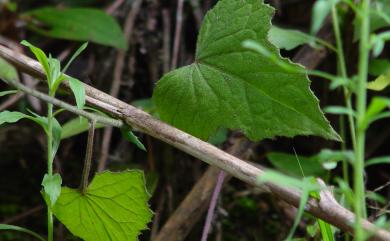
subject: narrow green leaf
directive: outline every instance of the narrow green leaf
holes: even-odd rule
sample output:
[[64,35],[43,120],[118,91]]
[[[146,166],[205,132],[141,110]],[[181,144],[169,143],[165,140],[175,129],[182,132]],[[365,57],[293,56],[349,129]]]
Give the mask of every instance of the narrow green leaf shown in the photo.
[[294,220],[293,226],[290,231],[286,239],[284,240],[289,241],[292,239],[292,238],[296,230],[305,210],[305,206],[309,198],[309,191],[305,190],[303,190],[301,194],[300,202],[299,203],[298,210],[296,216]]
[[390,164],[390,156],[384,156],[382,157],[378,157],[370,159],[367,161],[366,161],[365,165],[366,167],[369,166],[380,164]]
[[61,176],[57,173],[53,175],[45,174],[41,185],[43,186],[44,190],[44,192],[49,198],[50,203],[48,203],[48,206],[53,207],[55,204],[57,200],[60,195],[61,191],[62,180]]
[[323,241],[335,241],[334,236],[331,225],[324,221],[320,219],[317,219],[317,221],[319,225],[321,234]]
[[68,78],[70,86],[70,87],[75,97],[76,103],[78,108],[81,109],[84,107],[86,102],[85,97],[85,88],[83,83],[77,79],[70,77]]
[[[205,17],[198,37],[196,54],[194,63],[166,74],[158,83],[154,91],[153,98],[161,119],[191,134],[206,140],[221,127],[232,129],[240,129],[252,140],[256,140],[278,136],[313,135],[318,135],[329,139],[340,140],[339,136],[331,127],[319,108],[318,101],[309,88],[309,82],[302,67],[280,57],[278,50],[268,41],[268,32],[273,9],[257,0],[220,0],[217,4]],[[287,71],[257,52],[249,50],[241,45],[246,39],[252,39],[266,47],[271,54],[276,54],[284,64],[300,73]]]
[[146,151],[146,149],[144,145],[142,143],[138,138],[139,137],[135,136],[131,129],[129,127],[125,126],[126,127],[121,128],[122,137],[136,145],[138,148],[144,151]]
[[72,56],[62,71],[62,73],[65,73],[69,67],[72,62],[73,62],[75,58],[81,54],[87,47],[88,46],[88,42],[86,42],[80,46]]
[[55,156],[58,150],[61,140],[61,136],[62,128],[57,119],[53,118],[53,130],[52,128],[53,144],[52,157],[56,157]]
[[0,224],[0,230],[8,230],[21,232],[26,233],[32,236],[41,241],[46,241],[43,237],[36,233],[28,229],[21,227],[12,225],[4,224]]
[[356,115],[355,111],[352,110],[342,106],[328,106],[324,108],[324,112],[327,113],[331,114],[344,115],[351,115],[355,117]]
[[291,50],[297,47],[302,45],[307,44],[314,46],[316,42],[316,38],[303,32],[297,30],[285,29],[274,26],[273,25],[270,29],[269,34],[269,41],[277,47],[281,49]]
[[82,194],[77,190],[64,187],[58,200],[53,210],[54,214],[69,230],[74,235],[86,241],[108,240],[112,241],[135,240],[142,230],[146,229],[146,224],[150,222],[152,214],[147,203],[150,196],[146,190],[143,172],[134,170],[118,173],[104,172],[96,175],[87,189],[86,193]]
[[45,72],[48,79],[50,79],[50,71],[51,73],[49,66],[48,58],[46,55],[40,48],[36,47],[27,41],[25,40],[24,40],[20,43],[23,45],[29,48],[36,58],[40,63],[42,66]]
[[98,9],[90,8],[74,8],[62,9],[49,7],[45,7],[24,13],[28,16],[33,19],[28,26],[30,29],[46,36],[63,39],[83,41],[89,41],[104,45],[110,46],[122,49],[127,49],[127,43],[123,33],[119,25],[115,19],[103,11]]
[[0,57],[0,78],[6,81],[7,80],[16,80],[18,79],[18,75],[16,70],[14,66],[8,63],[7,61]]
[[[87,119],[82,117],[77,117],[67,122],[62,126],[61,139],[65,139],[79,134],[85,132],[89,129],[89,123]],[[97,123],[95,126],[95,128],[101,128],[105,126],[103,124]]]
[[0,93],[0,97],[3,97],[4,96],[13,94],[18,93],[18,90],[10,90],[8,91],[1,91]]
[[20,119],[27,118],[27,115],[24,114],[20,112],[10,111],[2,111],[4,112],[0,112],[0,125],[4,124],[5,123],[14,123],[19,121]]

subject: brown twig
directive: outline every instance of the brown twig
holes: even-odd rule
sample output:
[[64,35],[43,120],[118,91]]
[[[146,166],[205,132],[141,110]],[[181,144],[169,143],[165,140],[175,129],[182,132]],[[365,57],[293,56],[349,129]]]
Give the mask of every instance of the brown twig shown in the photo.
[[[116,57],[113,80],[110,92],[110,96],[116,97],[118,96],[120,87],[121,86],[123,69],[126,55],[126,51],[122,50],[118,50],[117,56]],[[97,170],[102,171],[105,169],[109,153],[111,141],[112,133],[112,127],[106,127],[104,130],[102,143],[101,148],[101,154],[98,162],[98,166]],[[137,15],[140,9],[143,0],[136,0],[132,5],[132,7],[126,19],[124,27],[124,34],[128,44],[129,43],[134,26],[134,22]]]
[[183,14],[183,10],[184,0],[178,0],[177,3],[176,21],[175,32],[174,41],[173,52],[172,56],[171,69],[176,69],[178,61],[179,51],[180,47],[181,35],[182,30]]
[[[150,135],[199,159],[215,167],[222,169],[229,174],[251,185],[262,188],[267,187],[275,196],[298,208],[301,197],[301,192],[297,190],[284,187],[269,183],[262,184],[258,182],[258,177],[262,175],[264,171],[209,144],[180,130],[154,118],[147,113],[94,88],[88,85],[84,84],[86,92],[86,98],[87,102],[121,119],[131,126],[135,129]],[[353,223],[355,219],[355,215],[350,211],[338,204],[329,191],[325,190],[320,193],[320,200],[316,200],[310,199],[305,206],[305,211],[347,232],[353,232]],[[43,70],[38,62],[15,52],[5,47],[0,46],[0,56],[18,68],[40,78],[44,76]],[[384,229],[379,229],[373,224],[366,220],[362,220],[361,224],[364,229],[373,233],[371,240],[386,241],[390,240],[390,233]],[[65,81],[63,85],[69,89],[69,83]]]
[[91,121],[89,124],[86,153],[84,162],[84,166],[80,186],[80,190],[82,194],[85,194],[88,186],[89,179],[89,175],[91,168],[93,152],[94,139],[95,127],[95,121]]
[[38,212],[42,210],[45,207],[42,205],[38,205],[24,212],[17,215],[16,216],[1,220],[0,223],[9,224],[15,223]]

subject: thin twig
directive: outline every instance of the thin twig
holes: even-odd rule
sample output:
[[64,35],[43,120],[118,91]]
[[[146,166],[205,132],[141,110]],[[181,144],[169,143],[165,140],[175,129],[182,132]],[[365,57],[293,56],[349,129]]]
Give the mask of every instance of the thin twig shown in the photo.
[[[114,72],[113,80],[110,92],[110,96],[116,97],[118,96],[120,87],[121,86],[123,69],[126,55],[126,50],[118,50]],[[102,171],[105,169],[109,153],[110,146],[111,142],[112,132],[112,127],[106,127],[104,130],[100,157],[98,162],[98,166],[97,170]],[[128,44],[129,42],[133,31],[134,23],[135,19],[140,9],[143,0],[136,0],[133,4],[131,9],[126,19],[124,27],[124,33]]]
[[80,186],[80,190],[82,194],[85,194],[88,186],[89,178],[89,172],[90,174],[93,152],[94,135],[95,129],[95,121],[90,121],[89,126],[87,143],[86,154],[84,162],[84,166]]
[[201,240],[202,241],[207,241],[207,238],[212,225],[212,222],[215,210],[219,195],[221,191],[225,176],[225,172],[224,171],[220,171],[214,191],[213,192],[211,200],[206,219],[202,235]]
[[177,3],[176,23],[175,31],[174,44],[172,58],[171,69],[176,69],[178,60],[179,51],[180,47],[181,35],[182,30],[183,14],[183,10],[184,0],[178,0]]
[[[229,174],[251,185],[262,188],[267,187],[275,196],[298,208],[301,197],[301,192],[297,190],[279,186],[271,183],[262,184],[258,182],[258,177],[262,175],[264,171],[213,146],[174,127],[155,119],[147,113],[113,97],[88,85],[85,85],[87,102],[98,107],[115,116],[122,119],[133,128],[152,136],[185,152],[211,165],[222,169]],[[320,194],[320,200],[309,200],[305,207],[305,211],[347,232],[354,232],[353,224],[355,217],[353,213],[337,203],[330,191],[323,190]],[[21,70],[29,73],[39,78],[44,78],[44,72],[41,66],[38,62],[0,45],[0,56]],[[384,241],[390,240],[390,232],[379,228],[365,219],[361,223],[363,228],[368,231],[373,233],[371,240]],[[69,83],[65,81],[64,84],[69,89]]]
[[124,0],[117,0],[115,1],[105,9],[105,12],[110,15],[111,15],[126,1]]

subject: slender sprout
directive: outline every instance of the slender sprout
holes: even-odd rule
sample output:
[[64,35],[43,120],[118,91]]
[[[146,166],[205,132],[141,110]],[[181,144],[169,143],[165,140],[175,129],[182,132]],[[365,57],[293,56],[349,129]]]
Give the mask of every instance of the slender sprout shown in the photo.
[[92,156],[93,154],[93,148],[94,138],[95,126],[96,122],[92,120],[89,124],[88,138],[87,143],[86,154],[84,162],[84,166],[80,186],[80,190],[82,194],[85,194],[88,186],[89,172],[90,174]]
[[[336,42],[339,71],[344,79],[348,79],[346,64],[343,45],[341,38],[340,25],[337,12],[336,6],[334,2],[332,4],[332,18],[333,26]],[[351,100],[351,94],[345,85],[343,85],[343,91],[346,104],[346,106],[350,111],[350,115],[349,113],[348,118],[350,129],[351,137],[353,148],[354,150],[356,146],[356,140],[355,133],[356,133],[353,115],[352,116],[353,110]]]
[[364,179],[364,169],[365,147],[365,129],[363,126],[366,110],[366,104],[367,96],[366,89],[368,70],[368,64],[370,48],[369,38],[370,32],[369,26],[370,22],[369,13],[370,9],[370,0],[361,0],[361,15],[358,16],[361,23],[360,44],[359,49],[358,80],[356,102],[357,117],[356,120],[357,129],[356,136],[356,142],[354,170],[354,179],[355,203],[354,202],[356,216],[355,227],[355,237],[357,241],[364,241],[364,235],[361,222],[361,219],[366,217],[366,206],[364,188],[365,190]]

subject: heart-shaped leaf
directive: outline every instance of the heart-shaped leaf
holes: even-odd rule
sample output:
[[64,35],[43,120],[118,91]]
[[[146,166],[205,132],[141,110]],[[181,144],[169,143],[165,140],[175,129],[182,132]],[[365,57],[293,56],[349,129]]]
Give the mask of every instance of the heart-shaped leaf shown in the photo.
[[130,170],[120,173],[104,172],[96,175],[84,194],[77,189],[63,188],[61,194],[54,207],[53,211],[55,215],[74,235],[79,237],[86,241],[104,241],[108,240],[115,241],[136,241],[140,231],[146,229],[146,224],[150,221],[152,214],[147,203],[150,196],[146,190],[143,172],[140,171]]
[[[232,129],[241,129],[250,139],[255,140],[277,136],[316,135],[330,139],[339,140],[338,136],[325,118],[318,105],[318,101],[309,88],[309,82],[306,75],[288,72],[260,54],[249,50],[241,46],[244,41],[250,39],[260,43],[273,53],[279,54],[278,50],[269,42],[267,37],[273,12],[272,8],[258,0],[221,0],[206,16],[203,22],[198,39],[195,60],[193,64],[173,71],[165,75],[158,83],[154,93],[153,99],[156,104],[158,112],[163,120],[185,131],[201,138],[206,139],[220,127],[224,127]],[[294,68],[303,68],[285,59],[280,59]]]

